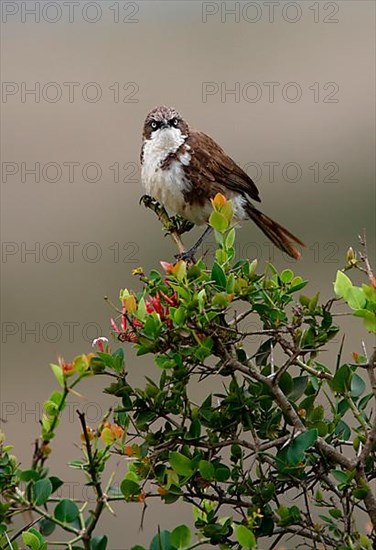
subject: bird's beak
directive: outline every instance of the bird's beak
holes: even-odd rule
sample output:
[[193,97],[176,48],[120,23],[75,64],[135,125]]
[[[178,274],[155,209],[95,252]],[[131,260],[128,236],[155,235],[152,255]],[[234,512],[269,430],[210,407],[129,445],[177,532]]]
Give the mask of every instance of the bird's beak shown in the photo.
[[161,129],[164,129],[169,127],[168,123],[166,122],[162,124]]

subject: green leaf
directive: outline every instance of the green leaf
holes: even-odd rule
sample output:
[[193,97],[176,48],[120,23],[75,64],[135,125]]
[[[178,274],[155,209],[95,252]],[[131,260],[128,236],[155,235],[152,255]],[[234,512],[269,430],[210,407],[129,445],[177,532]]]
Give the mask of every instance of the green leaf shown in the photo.
[[331,382],[331,386],[333,390],[339,393],[344,394],[350,390],[351,386],[351,381],[353,373],[349,365],[345,364],[338,369],[333,378]]
[[296,506],[288,507],[284,506],[280,506],[277,511],[281,519],[280,519],[279,523],[281,526],[285,526],[293,524],[301,521],[301,516],[299,508]]
[[353,312],[354,316],[361,317],[363,318],[364,325],[366,329],[370,332],[375,333],[376,331],[376,314],[372,311],[370,311],[366,309],[360,309]]
[[183,326],[186,320],[187,316],[187,310],[184,306],[180,306],[179,308],[175,310],[174,316],[173,319],[175,323],[179,326]]
[[229,301],[227,293],[222,291],[215,294],[212,300],[212,304],[214,307],[225,308],[229,305]]
[[150,423],[156,418],[156,414],[154,411],[145,409],[147,410],[142,410],[138,413],[136,417],[136,421],[137,427],[141,429],[144,429],[148,426],[146,425]]
[[39,541],[42,546],[44,546],[45,542],[46,542],[43,535],[36,529],[33,527],[32,526],[29,530],[29,533],[31,533],[38,537]]
[[[133,481],[137,483],[138,483],[140,479],[136,472],[132,470],[129,470],[126,474],[124,479]],[[132,463],[130,466],[131,469],[132,465]]]
[[130,479],[125,479],[121,482],[120,489],[122,493],[126,499],[136,496],[137,496],[141,493],[141,489],[138,482],[135,481]]
[[336,480],[340,483],[342,484],[346,484],[350,482],[351,481],[351,477],[348,472],[345,472],[341,470],[332,470],[331,473]]
[[354,373],[351,380],[351,388],[350,393],[351,397],[359,397],[364,393],[366,386],[364,381],[358,374]]
[[359,410],[361,410],[361,411],[365,409],[368,403],[372,398],[373,397],[373,393],[370,393],[366,395],[359,401],[358,406]]
[[293,464],[300,462],[304,459],[304,454],[307,449],[313,446],[316,441],[318,437],[318,433],[317,429],[311,429],[295,437],[288,447],[288,451],[287,456],[288,460]]
[[347,423],[342,420],[340,420],[337,424],[335,428],[335,434],[345,440],[348,440],[351,436],[351,430]]
[[57,405],[60,405],[62,401],[63,395],[63,393],[59,391],[55,390],[56,391],[53,391],[49,398],[49,400],[53,402]]
[[61,387],[64,387],[64,378],[62,368],[58,365],[54,364],[50,364],[50,368],[51,368],[54,375],[56,379]]
[[206,480],[211,481],[214,479],[215,475],[215,470],[214,465],[210,462],[206,460],[201,460],[199,463],[199,471],[201,476]]
[[42,545],[37,535],[36,536],[33,532],[27,531],[22,533],[22,538],[24,543],[32,550],[40,550]]
[[212,268],[211,277],[214,281],[218,287],[224,290],[226,289],[227,281],[227,279],[224,271],[220,265],[216,262],[215,261]]
[[191,460],[179,452],[174,451],[169,453],[169,462],[174,471],[180,475],[189,476],[193,474],[193,469],[191,464]]
[[227,249],[233,247],[235,239],[236,234],[235,232],[235,228],[232,228],[228,233],[225,239],[225,245]]
[[197,294],[197,298],[199,306],[200,313],[202,313],[204,309],[205,302],[207,298],[205,289],[203,289]]
[[54,513],[54,517],[58,520],[64,523],[70,523],[74,521],[79,515],[79,510],[75,502],[69,499],[64,499],[59,502],[55,508]]
[[230,469],[226,466],[225,465],[221,465],[215,469],[215,479],[220,482],[224,482],[225,481],[229,478],[231,473]]
[[258,261],[257,258],[248,263],[248,275],[251,276],[254,274],[256,270],[258,265]]
[[356,498],[360,500],[362,500],[368,495],[369,491],[369,489],[367,488],[355,488],[352,492],[353,496]]
[[91,550],[106,550],[107,546],[108,539],[106,535],[101,535],[103,536],[97,536],[91,539],[90,546]]
[[229,224],[229,222],[224,215],[217,211],[213,211],[210,216],[209,221],[210,226],[220,233],[224,233],[224,231],[228,228]]
[[41,534],[46,537],[50,536],[54,531],[56,527],[56,524],[52,521],[46,518],[43,518],[39,523],[39,529]]
[[[226,250],[223,248],[217,248],[216,252],[215,253],[215,258],[218,264],[219,263],[221,265],[225,263],[228,259],[228,256]],[[216,239],[217,241],[218,239],[218,235],[220,239],[222,236],[220,233],[216,232],[215,231]]]
[[309,309],[310,313],[314,313],[316,309],[319,297],[319,293],[316,293],[316,295],[312,297],[312,298],[309,303]]
[[[171,484],[167,494],[162,497],[164,502],[167,504],[171,504],[176,502],[181,497],[182,493],[182,492],[178,486],[174,484]],[[170,475],[167,476],[170,477]]]
[[48,479],[43,479],[36,481],[33,485],[32,489],[33,495],[33,501],[35,505],[39,506],[45,504],[52,493],[53,489],[51,481]]
[[363,550],[372,550],[372,542],[370,539],[370,538],[363,534],[360,534],[359,536],[359,540],[360,548]]
[[306,286],[308,282],[307,280],[303,280],[302,278],[298,276],[299,277],[294,277],[290,284],[290,288],[287,291],[288,294],[291,294],[300,290]]
[[291,376],[288,372],[284,372],[280,378],[279,384],[282,391],[285,395],[289,395],[293,388],[293,381]]
[[[187,264],[184,260],[179,260],[175,265],[173,269],[173,272],[176,278],[179,282],[181,282],[186,279],[187,271]],[[177,291],[181,293],[182,293],[183,289],[181,288]]]
[[173,546],[170,540],[171,535],[169,531],[165,530],[164,530],[155,535],[151,542],[149,550],[177,550],[175,546]]
[[144,321],[146,317],[147,313],[145,301],[143,297],[139,300],[137,311],[137,316],[140,321]]
[[190,544],[191,536],[190,530],[188,526],[184,524],[178,526],[171,532],[170,539],[172,544],[178,549],[182,549]]
[[55,414],[58,410],[58,405],[52,401],[48,400],[46,401],[45,401],[43,406],[46,413],[51,416],[54,416]]
[[367,312],[367,315],[363,318],[365,328],[370,332],[375,333],[376,333],[376,314],[373,312]]
[[22,538],[24,542],[27,546],[33,550],[46,550],[47,546],[46,542],[42,534],[38,532],[35,528],[32,528],[27,531],[22,533]]
[[376,305],[376,290],[373,286],[364,284],[362,284],[362,289],[368,302],[369,302],[372,304]]
[[230,223],[232,219],[234,211],[233,213],[233,210],[232,201],[227,201],[221,208],[221,214],[227,219],[228,223]]
[[283,283],[287,284],[291,282],[293,278],[294,274],[293,274],[292,270],[288,269],[283,270],[280,275],[280,279]]
[[113,356],[113,363],[112,368],[118,373],[119,373],[123,370],[124,366],[124,352],[123,348],[119,348],[114,351]]
[[362,309],[366,304],[366,298],[362,289],[354,286],[350,288],[349,289],[347,293],[346,300],[350,308],[354,310]]
[[235,287],[235,277],[234,273],[232,273],[228,276],[226,286],[226,292],[231,294],[234,293]]
[[308,376],[304,375],[302,376],[298,376],[293,378],[292,383],[292,389],[289,394],[289,398],[293,401],[295,401],[299,399],[303,394],[307,386],[308,382]]
[[333,518],[337,519],[341,518],[343,514],[342,514],[341,510],[340,510],[336,508],[332,508],[334,509],[329,509],[329,513]]
[[353,286],[351,280],[341,271],[337,271],[336,282],[335,280],[334,287],[334,291],[336,295],[337,298],[341,298],[346,299],[348,291]]
[[189,430],[186,437],[188,439],[196,439],[200,437],[201,433],[201,424],[199,420],[195,418],[192,422]]
[[324,407],[321,405],[320,405],[316,407],[311,411],[310,412],[308,416],[310,422],[318,422],[323,420],[324,416]]
[[25,470],[20,472],[19,477],[21,481],[23,481],[27,482],[33,480],[31,481],[36,481],[39,479],[39,475],[40,475],[37,471],[30,469],[29,470]]
[[237,540],[242,548],[246,548],[251,549],[255,548],[256,544],[256,539],[252,531],[245,526],[243,525],[237,525],[235,529],[236,537]]
[[55,476],[50,476],[49,479],[51,481],[52,487],[52,492],[54,492],[60,487],[64,484],[63,480]]

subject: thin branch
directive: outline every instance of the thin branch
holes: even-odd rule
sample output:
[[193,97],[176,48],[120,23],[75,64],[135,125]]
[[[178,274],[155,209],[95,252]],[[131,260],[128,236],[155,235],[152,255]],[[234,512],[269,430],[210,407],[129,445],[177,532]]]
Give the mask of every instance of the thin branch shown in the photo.
[[375,398],[376,400],[376,377],[375,373],[376,365],[376,348],[375,348],[369,360],[366,369],[367,367],[367,373],[370,381],[371,387]]
[[[376,444],[376,413],[374,416],[373,424],[370,430],[368,431],[366,440],[363,447],[362,451],[359,457],[359,462],[363,467],[365,464],[365,462],[372,450]],[[367,371],[370,381],[373,392],[376,399],[376,378],[375,374],[376,362],[376,348],[367,364]]]
[[370,283],[372,287],[376,289],[376,279],[369,261],[367,246],[366,236],[365,229],[362,236],[359,236],[359,239],[364,251],[365,252],[361,253],[361,258],[364,263],[366,272]]
[[96,526],[105,505],[105,496],[103,492],[100,480],[98,476],[97,469],[92,451],[92,449],[86,423],[85,414],[77,410],[77,412],[81,424],[84,437],[88,460],[88,472],[97,497],[96,502],[96,506],[91,517],[91,519],[87,527],[83,530],[82,539],[86,550],[90,550],[91,546],[90,541],[92,533]]
[[[297,526],[287,526],[282,528],[278,528],[274,530],[273,535],[284,534],[291,533],[317,542],[322,543],[322,537],[319,535],[305,528]],[[327,547],[337,548],[337,543],[333,541],[327,537],[325,537],[324,540]],[[269,536],[271,535],[266,535]]]
[[[300,432],[307,431],[305,427],[296,411],[278,385],[275,385],[271,379],[261,374],[250,358],[247,362],[248,368],[229,355],[227,351],[223,347],[227,360],[227,365],[241,372],[247,376],[267,385],[273,394],[276,401],[284,413],[291,422],[296,430]],[[354,462],[346,457],[334,447],[328,443],[320,436],[315,443],[317,449],[324,453],[326,457],[348,470],[352,470],[355,466]]]
[[289,369],[291,365],[293,365],[296,361],[301,352],[299,351],[301,350],[296,350],[298,351],[293,352],[285,363],[276,373],[272,380],[274,384],[277,384],[284,373]]

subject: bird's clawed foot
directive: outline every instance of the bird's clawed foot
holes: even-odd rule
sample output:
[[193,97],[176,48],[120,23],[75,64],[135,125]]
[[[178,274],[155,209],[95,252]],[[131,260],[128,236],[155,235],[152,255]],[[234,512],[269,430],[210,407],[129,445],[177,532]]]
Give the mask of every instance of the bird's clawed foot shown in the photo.
[[152,210],[158,215],[164,210],[163,206],[156,200],[152,197],[148,195],[144,194],[141,198],[140,197],[139,204],[143,204],[146,208],[148,208]]
[[190,231],[194,226],[194,224],[178,215],[174,216],[169,216],[166,210],[163,205],[159,203],[156,199],[148,195],[143,195],[140,199],[139,203],[152,210],[162,222],[168,234],[174,233],[179,236],[186,232]]

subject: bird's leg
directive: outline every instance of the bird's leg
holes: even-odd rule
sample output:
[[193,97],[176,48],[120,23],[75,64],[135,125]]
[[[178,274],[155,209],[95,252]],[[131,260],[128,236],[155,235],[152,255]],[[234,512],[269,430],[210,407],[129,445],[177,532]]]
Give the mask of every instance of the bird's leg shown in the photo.
[[179,255],[185,253],[185,248],[180,238],[180,234],[179,229],[176,225],[175,219],[169,217],[168,213],[162,205],[152,197],[148,195],[143,195],[140,200],[140,204],[142,203],[146,207],[154,211],[166,230],[171,236],[177,247],[179,251]]
[[200,247],[204,240],[212,231],[213,230],[211,226],[207,226],[205,230],[198,240],[197,241],[188,251],[180,253],[174,256],[178,259],[186,261],[190,260],[194,261],[194,256],[198,248]]

